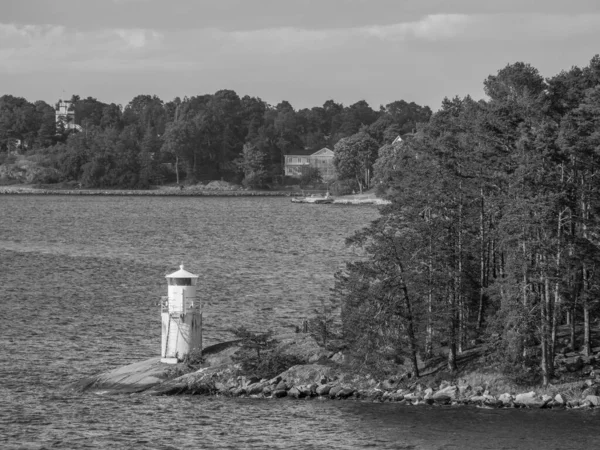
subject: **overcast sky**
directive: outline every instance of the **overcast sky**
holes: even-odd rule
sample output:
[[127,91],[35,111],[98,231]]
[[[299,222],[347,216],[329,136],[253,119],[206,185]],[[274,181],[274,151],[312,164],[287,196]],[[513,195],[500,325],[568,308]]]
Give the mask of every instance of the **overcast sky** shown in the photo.
[[206,0],[0,0],[0,93],[50,102],[76,94],[125,105],[137,94],[155,94],[166,101],[179,97],[211,93],[221,89],[233,89],[240,95],[258,96],[272,105],[286,99],[296,108],[319,106],[330,98],[348,105],[364,98],[373,108],[401,99],[438,109],[444,96],[483,96],[482,81],[513,61],[529,62],[547,78],[573,66],[585,66],[600,49],[600,0],[500,0]]

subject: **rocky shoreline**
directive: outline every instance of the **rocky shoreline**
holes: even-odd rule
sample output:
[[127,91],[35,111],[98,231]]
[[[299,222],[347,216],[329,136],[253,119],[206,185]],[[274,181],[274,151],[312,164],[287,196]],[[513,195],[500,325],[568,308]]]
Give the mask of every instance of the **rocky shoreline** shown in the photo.
[[489,408],[528,408],[575,409],[600,407],[600,377],[593,375],[579,384],[577,395],[572,391],[550,395],[531,391],[520,393],[492,393],[487,386],[473,386],[464,382],[454,383],[443,381],[436,386],[422,379],[413,382],[405,377],[379,381],[367,375],[357,375],[344,368],[342,353],[331,354],[319,347],[310,336],[299,334],[286,337],[282,341],[288,352],[297,352],[307,358],[308,363],[293,366],[271,379],[262,379],[240,375],[240,366],[232,362],[231,357],[239,350],[238,341],[220,344],[205,349],[205,361],[201,368],[192,368],[184,364],[170,365],[160,363],[159,357],[126,366],[80,381],[71,387],[79,391],[92,391],[105,394],[176,395],[216,395],[220,396],[277,399],[281,398],[334,400],[343,399],[373,402],[392,402],[405,405],[429,405],[434,406],[467,405]]

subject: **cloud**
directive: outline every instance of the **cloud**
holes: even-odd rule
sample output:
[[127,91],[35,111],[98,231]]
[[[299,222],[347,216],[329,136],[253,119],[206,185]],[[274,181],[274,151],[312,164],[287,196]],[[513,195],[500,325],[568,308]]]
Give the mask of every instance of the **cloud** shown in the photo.
[[[464,47],[448,47],[467,43],[482,48],[489,42],[505,41],[514,46],[525,45],[530,41],[562,40],[584,35],[590,39],[596,38],[600,29],[600,14],[431,14],[413,20],[392,24],[321,29],[309,29],[294,27],[279,27],[256,30],[240,30],[228,31],[215,28],[201,28],[158,32],[152,29],[136,28],[107,28],[96,30],[85,30],[52,25],[32,25],[0,24],[0,73],[23,73],[37,71],[58,71],[71,69],[79,71],[133,71],[149,68],[161,71],[186,70],[199,70],[206,67],[234,67],[238,64],[275,64],[277,59],[294,60],[298,65],[318,55],[332,61],[340,54],[347,54],[354,49],[365,53],[401,55],[402,47],[396,43],[421,43],[434,53],[440,48],[439,53]],[[112,0],[117,1],[144,1],[140,0]]]
[[382,40],[401,40],[412,39],[435,40],[451,38],[463,32],[465,28],[473,21],[472,17],[462,14],[437,14],[426,16],[416,21],[388,25],[363,27],[356,30],[360,33],[370,37],[376,37]]

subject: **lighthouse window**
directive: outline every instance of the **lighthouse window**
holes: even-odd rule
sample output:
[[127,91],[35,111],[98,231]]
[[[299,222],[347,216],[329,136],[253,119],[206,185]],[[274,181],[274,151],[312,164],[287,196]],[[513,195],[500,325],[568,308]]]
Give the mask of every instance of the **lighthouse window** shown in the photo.
[[192,284],[192,279],[190,278],[169,278],[168,280],[168,284],[172,286],[191,286]]

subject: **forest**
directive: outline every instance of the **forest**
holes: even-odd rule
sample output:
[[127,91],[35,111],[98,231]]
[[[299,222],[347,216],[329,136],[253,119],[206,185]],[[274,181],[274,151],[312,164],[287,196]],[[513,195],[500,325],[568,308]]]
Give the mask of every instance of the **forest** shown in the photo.
[[533,66],[521,62],[509,65],[484,80],[485,100],[476,101],[469,97],[445,99],[440,110],[434,113],[428,122],[420,124],[414,136],[400,146],[382,146],[374,168],[378,187],[392,202],[372,224],[347,240],[364,251],[364,258],[349,265],[336,275],[335,296],[342,306],[343,332],[357,361],[367,366],[385,369],[387,364],[403,362],[418,376],[419,362],[443,353],[449,373],[457,370],[456,356],[476,345],[486,345],[490,351],[489,362],[516,378],[547,384],[557,377],[555,362],[558,330],[567,330],[565,350],[591,355],[600,312],[600,56],[595,56],[585,68],[574,67],[545,80]]
[[172,182],[190,184],[201,181],[222,179],[256,188],[285,184],[283,173],[284,156],[290,154],[310,154],[326,146],[331,149],[341,140],[361,132],[369,138],[370,158],[365,162],[370,170],[380,146],[415,130],[417,123],[427,121],[432,114],[429,108],[399,100],[373,110],[364,99],[347,107],[330,99],[321,106],[296,110],[285,100],[273,107],[257,97],[241,96],[231,90],[222,90],[210,95],[202,95],[165,102],[153,95],[138,95],[126,105],[107,104],[90,97],[83,99],[76,95],[70,98],[75,124],[81,127],[81,132],[56,124],[55,114],[58,104],[52,106],[42,101],[31,103],[22,98],[4,94],[0,100],[0,163],[14,161],[14,153],[23,154],[46,169],[34,181],[38,183],[78,182],[83,187],[147,188],[152,185]]
[[[600,56],[596,56],[583,68],[575,67],[545,79],[534,66],[521,62],[510,64],[483,80],[485,99],[446,97],[438,111],[400,100],[374,110],[363,100],[346,107],[329,99],[320,107],[296,110],[285,100],[273,107],[257,97],[240,97],[232,90],[164,102],[155,96],[139,95],[124,107],[74,95],[71,99],[81,132],[56,129],[54,106],[7,95],[0,96],[0,164],[9,162],[17,154],[25,155],[48,169],[37,183],[76,182],[85,187],[121,187],[144,188],[166,182],[195,183],[202,180],[223,179],[255,187],[286,184],[282,171],[284,155],[313,152],[325,146],[334,150],[337,179],[359,189],[372,187],[390,201],[376,221],[347,240],[364,254],[337,274],[332,299],[341,306],[342,334],[350,352],[361,365],[388,370],[391,364],[407,362],[414,376],[419,376],[419,362],[443,354],[450,372],[457,370],[457,356],[476,345],[487,345],[493,363],[509,374],[549,384],[555,377],[559,330],[568,330],[567,348],[591,357],[600,317]],[[391,144],[398,135],[405,137],[401,143]]]

